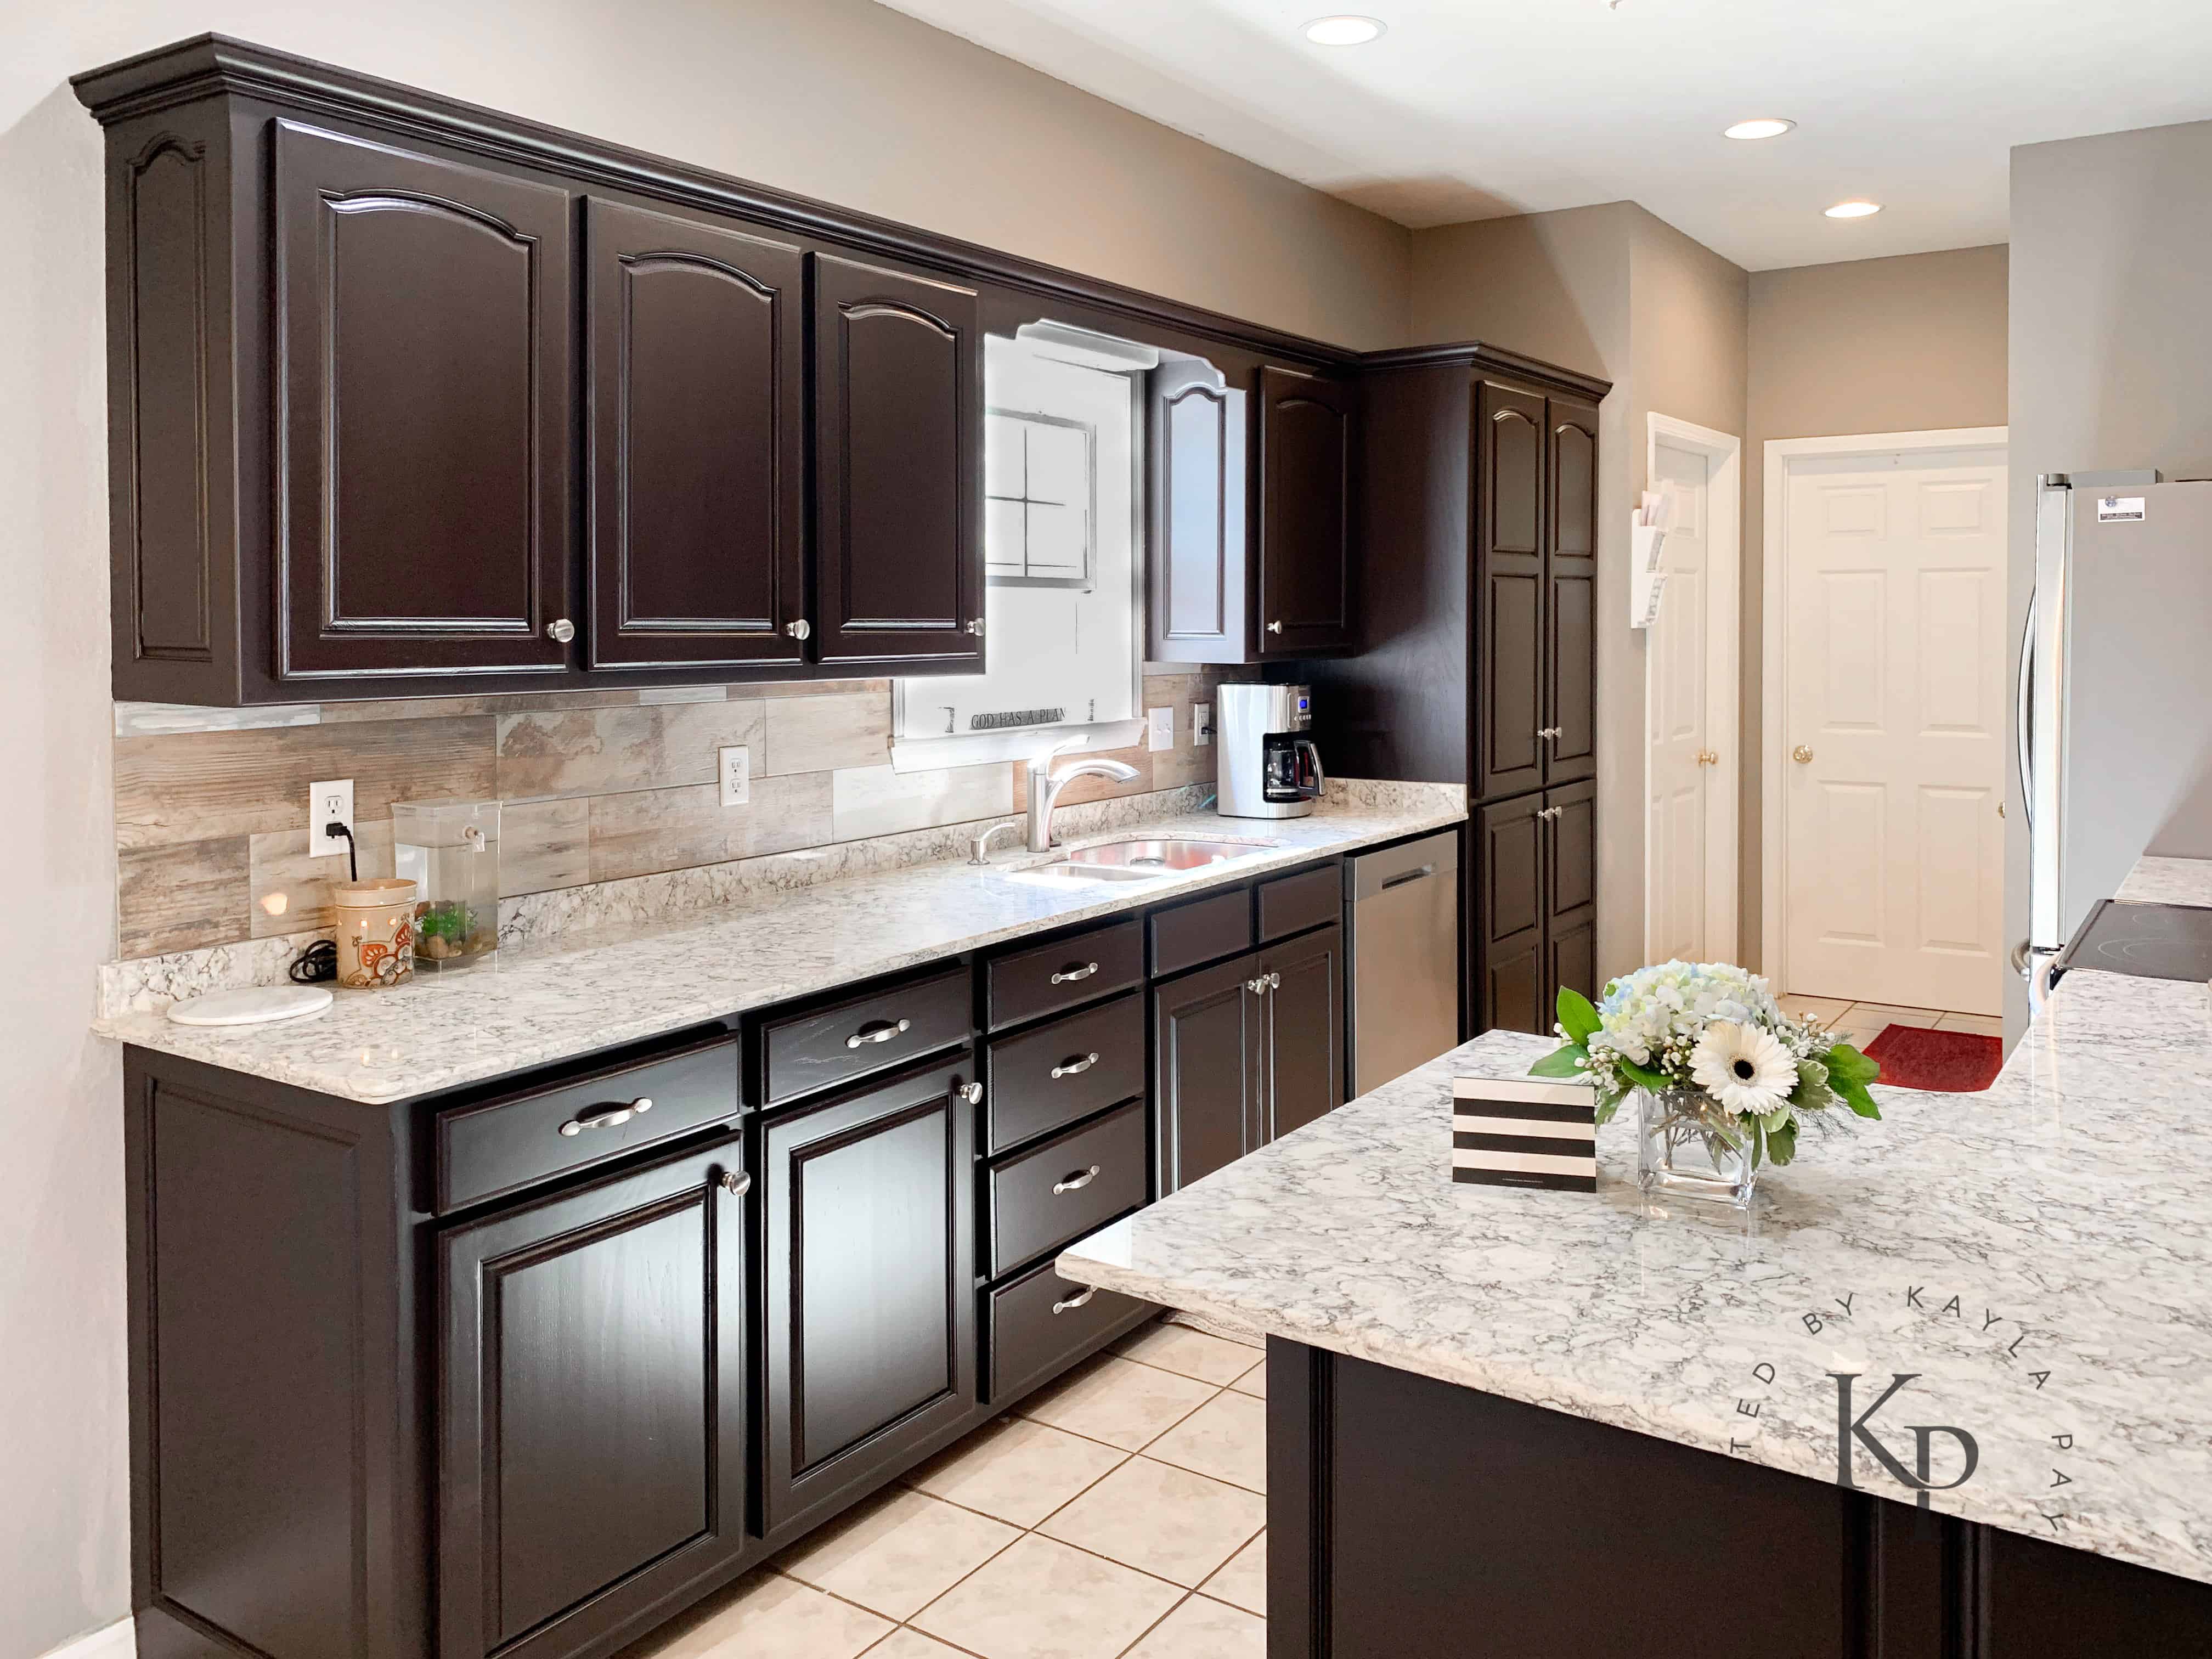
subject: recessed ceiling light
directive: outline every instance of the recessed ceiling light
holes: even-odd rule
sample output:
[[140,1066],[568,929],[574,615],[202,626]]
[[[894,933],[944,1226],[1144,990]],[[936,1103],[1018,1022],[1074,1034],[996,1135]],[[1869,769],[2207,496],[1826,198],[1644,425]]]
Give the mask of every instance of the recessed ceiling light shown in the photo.
[[1738,140],[1756,140],[1778,137],[1792,130],[1796,124],[1791,120],[1778,118],[1757,118],[1739,122],[1724,129],[1723,137]]
[[1872,216],[1882,210],[1881,204],[1869,201],[1855,199],[1838,203],[1825,210],[1826,216],[1837,219],[1856,219]]
[[1385,31],[1385,25],[1376,18],[1354,15],[1341,15],[1320,18],[1308,23],[1304,32],[1310,41],[1326,46],[1352,46],[1369,43],[1379,38]]

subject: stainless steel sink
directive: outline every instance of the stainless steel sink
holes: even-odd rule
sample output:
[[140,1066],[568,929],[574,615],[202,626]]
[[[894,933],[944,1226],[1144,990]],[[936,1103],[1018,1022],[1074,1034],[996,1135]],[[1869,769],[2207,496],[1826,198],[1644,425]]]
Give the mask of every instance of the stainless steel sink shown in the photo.
[[1010,878],[1033,881],[1110,883],[1145,882],[1161,878],[1170,872],[1162,868],[1137,868],[1090,863],[1078,865],[1062,860],[1039,866],[1007,869],[1002,872]]
[[1066,864],[1093,868],[1109,868],[1158,873],[1194,870],[1235,859],[1254,856],[1268,850],[1273,843],[1210,839],[1147,839],[1118,841],[1070,851],[1066,856]]

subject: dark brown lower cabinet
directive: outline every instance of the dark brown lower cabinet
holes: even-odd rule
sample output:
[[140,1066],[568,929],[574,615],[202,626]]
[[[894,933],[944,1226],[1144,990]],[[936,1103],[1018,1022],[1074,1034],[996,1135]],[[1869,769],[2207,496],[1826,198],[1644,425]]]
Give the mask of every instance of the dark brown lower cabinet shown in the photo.
[[1154,988],[1155,1096],[1158,1114],[1158,1184],[1161,1195],[1177,1190],[1343,1103],[1345,1085],[1343,944],[1340,927],[1333,924]]
[[764,1485],[768,1531],[798,1527],[942,1434],[958,1430],[976,1399],[974,1106],[963,1095],[976,1071],[963,1054],[768,1121],[763,1130],[767,1451]]
[[1475,1028],[1548,1033],[1553,1025],[1555,996],[1563,985],[1595,998],[1597,990],[1595,945],[1595,781],[1586,781],[1480,806],[1475,823],[1475,881],[1470,893],[1476,951]]
[[747,1401],[745,1200],[741,1138],[731,1138],[630,1175],[497,1213],[442,1234],[438,1650],[443,1659],[568,1652],[737,1556],[744,1547]]

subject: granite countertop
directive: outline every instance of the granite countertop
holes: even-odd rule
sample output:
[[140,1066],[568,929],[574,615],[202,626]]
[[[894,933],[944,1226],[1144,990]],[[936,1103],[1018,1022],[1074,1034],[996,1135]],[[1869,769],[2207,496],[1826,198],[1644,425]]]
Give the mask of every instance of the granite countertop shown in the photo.
[[1073,841],[1077,847],[1144,834],[1273,842],[1254,856],[1145,882],[1048,884],[1012,878],[1007,872],[1054,855],[998,853],[988,870],[946,862],[793,890],[667,921],[572,933],[548,944],[503,946],[492,963],[380,992],[337,992],[333,1006],[319,1015],[247,1028],[181,1027],[158,1012],[128,1012],[95,1023],[100,1036],[363,1103],[385,1103],[638,1040],[1074,922],[1103,917],[1314,859],[1461,823],[1467,814],[1413,788],[1403,805],[1321,806],[1304,819],[1234,820],[1207,812],[1163,817]]
[[[1899,1373],[1919,1374],[1870,1426],[1911,1462],[1914,1424],[1961,1425],[1979,1443],[1980,1466],[1963,1486],[1931,1495],[1936,1510],[2212,1583],[2212,1115],[2205,1109],[2212,1046],[2206,987],[2080,970],[2067,977],[1986,1094],[1945,1095],[1877,1087],[1885,1120],[1803,1136],[1797,1162],[1762,1176],[1763,1206],[1749,1219],[1707,1204],[1645,1204],[1638,1191],[1631,1110],[1599,1132],[1600,1187],[1595,1195],[1455,1184],[1449,1179],[1451,1077],[1518,1074],[1553,1044],[1534,1036],[1487,1035],[1081,1243],[1059,1258],[1063,1275],[1322,1347],[1820,1480],[1838,1477],[1837,1372],[1856,1372],[1855,1416]],[[1905,1501],[1912,1495],[1858,1452],[1857,1484]],[[1936,1480],[1957,1472],[1953,1441],[1936,1436]]]
[[2138,860],[2113,896],[2119,902],[2212,907],[2212,860],[2145,855]]

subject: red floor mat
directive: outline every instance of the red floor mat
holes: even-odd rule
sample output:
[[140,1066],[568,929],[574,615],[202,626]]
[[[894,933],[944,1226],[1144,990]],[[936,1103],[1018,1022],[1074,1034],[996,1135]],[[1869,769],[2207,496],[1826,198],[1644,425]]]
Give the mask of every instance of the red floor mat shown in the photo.
[[1881,1064],[1879,1083],[1932,1091],[1969,1092],[1984,1091],[1993,1083],[2002,1064],[2002,1044],[1999,1038],[1967,1032],[1932,1030],[1893,1024],[1886,1027],[1864,1051]]

